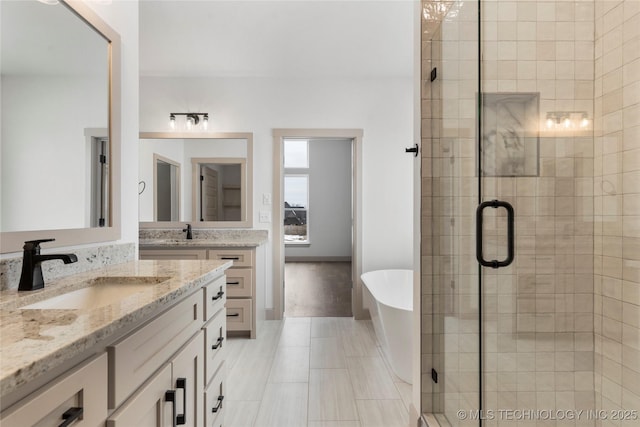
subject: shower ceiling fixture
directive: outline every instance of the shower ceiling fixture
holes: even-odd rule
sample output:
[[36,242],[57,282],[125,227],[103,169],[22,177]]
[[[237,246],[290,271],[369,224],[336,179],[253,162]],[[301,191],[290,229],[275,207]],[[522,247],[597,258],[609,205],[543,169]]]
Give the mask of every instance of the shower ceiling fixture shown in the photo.
[[588,128],[590,121],[586,111],[553,111],[547,112],[545,124],[547,129],[584,129]]
[[[170,113],[170,122],[169,122],[171,129],[176,129],[176,116],[186,116],[185,127],[188,130],[197,130],[195,129],[207,130],[209,118],[208,113]],[[199,117],[202,116],[202,118]]]

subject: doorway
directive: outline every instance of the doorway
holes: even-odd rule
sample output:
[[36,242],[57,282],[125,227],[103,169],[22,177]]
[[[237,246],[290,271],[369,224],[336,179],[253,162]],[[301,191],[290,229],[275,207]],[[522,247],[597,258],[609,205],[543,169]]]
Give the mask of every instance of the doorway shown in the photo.
[[352,138],[285,138],[283,142],[284,183],[284,230],[285,252],[284,309],[286,317],[352,317],[351,291],[352,287],[351,261],[352,245],[352,190],[353,184],[352,163]]
[[[309,129],[291,130],[274,130],[274,182],[276,182],[273,200],[274,246],[274,309],[271,317],[277,319],[287,316],[353,316],[357,319],[364,318],[360,277],[361,270],[361,225],[359,207],[361,203],[361,130],[327,130]],[[323,163],[346,163],[346,178],[335,183],[336,176],[317,177],[308,172],[313,168],[285,167],[285,141],[294,141],[292,145],[305,145],[300,141],[310,141],[318,147],[342,149],[342,154],[329,154],[328,160],[322,160],[322,154],[316,159]],[[331,201],[314,202],[314,194],[328,193],[334,196],[337,188],[346,189],[348,198],[339,202]],[[304,283],[287,295],[287,282]],[[327,245],[337,240],[343,241],[341,249],[326,249]],[[339,210],[341,219],[346,215],[346,224],[338,228],[335,221]],[[311,304],[295,303],[296,292],[301,298],[297,301],[306,301]],[[335,286],[329,290],[337,282],[342,282],[342,286]],[[289,268],[285,270],[285,259]],[[286,302],[289,295],[294,298]],[[313,156],[314,145],[310,150]]]

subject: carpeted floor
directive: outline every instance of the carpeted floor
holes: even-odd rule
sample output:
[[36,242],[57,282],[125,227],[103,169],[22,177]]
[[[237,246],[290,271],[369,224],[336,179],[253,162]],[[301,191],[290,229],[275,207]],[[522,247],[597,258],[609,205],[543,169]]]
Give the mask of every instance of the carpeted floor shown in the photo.
[[285,262],[285,317],[352,317],[352,295],[351,262]]

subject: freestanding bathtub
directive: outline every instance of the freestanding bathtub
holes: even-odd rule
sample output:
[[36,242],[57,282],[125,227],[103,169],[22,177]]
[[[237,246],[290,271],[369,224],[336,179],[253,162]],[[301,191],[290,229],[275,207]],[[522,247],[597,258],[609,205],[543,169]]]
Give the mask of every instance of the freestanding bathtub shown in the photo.
[[412,323],[413,301],[413,270],[378,270],[362,274],[361,278],[373,299],[367,302],[377,338],[386,357],[394,372],[399,378],[408,383],[412,383],[412,341],[413,327]]

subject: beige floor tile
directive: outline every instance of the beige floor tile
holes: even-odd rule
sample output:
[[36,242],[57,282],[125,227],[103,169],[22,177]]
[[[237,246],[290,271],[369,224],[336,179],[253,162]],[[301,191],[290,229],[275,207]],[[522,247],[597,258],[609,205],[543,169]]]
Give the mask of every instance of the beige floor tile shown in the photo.
[[309,420],[357,420],[358,416],[353,391],[347,369],[313,369],[310,371],[309,392]]
[[310,318],[286,318],[283,324],[278,345],[281,347],[290,347],[297,346],[308,347],[310,344],[310,338],[311,322]]
[[298,427],[305,426],[307,422],[308,388],[308,383],[270,383],[266,387],[257,417],[255,427]]
[[367,357],[375,357],[379,355],[378,350],[377,343],[373,337],[364,329],[360,331],[355,330],[343,331],[342,330],[340,335],[342,343],[346,356]]
[[347,357],[347,364],[356,399],[400,399],[400,396],[384,363],[381,357]]
[[226,381],[228,385],[227,390],[227,398],[230,400],[261,400],[273,362],[273,358],[246,358],[243,356],[230,371]]
[[309,352],[309,347],[279,347],[276,352],[268,381],[272,383],[285,382],[309,382],[309,365],[310,361]]
[[314,317],[311,321],[311,338],[339,337],[339,319],[331,317]]
[[409,417],[403,403],[399,400],[357,400],[358,410],[362,427],[406,427],[409,423]]
[[225,401],[224,416],[224,425],[227,427],[252,427],[256,419],[260,405],[260,401]]
[[341,341],[338,337],[330,337],[326,338],[311,338],[310,357],[310,368],[315,369],[327,369],[346,368],[346,360]]

